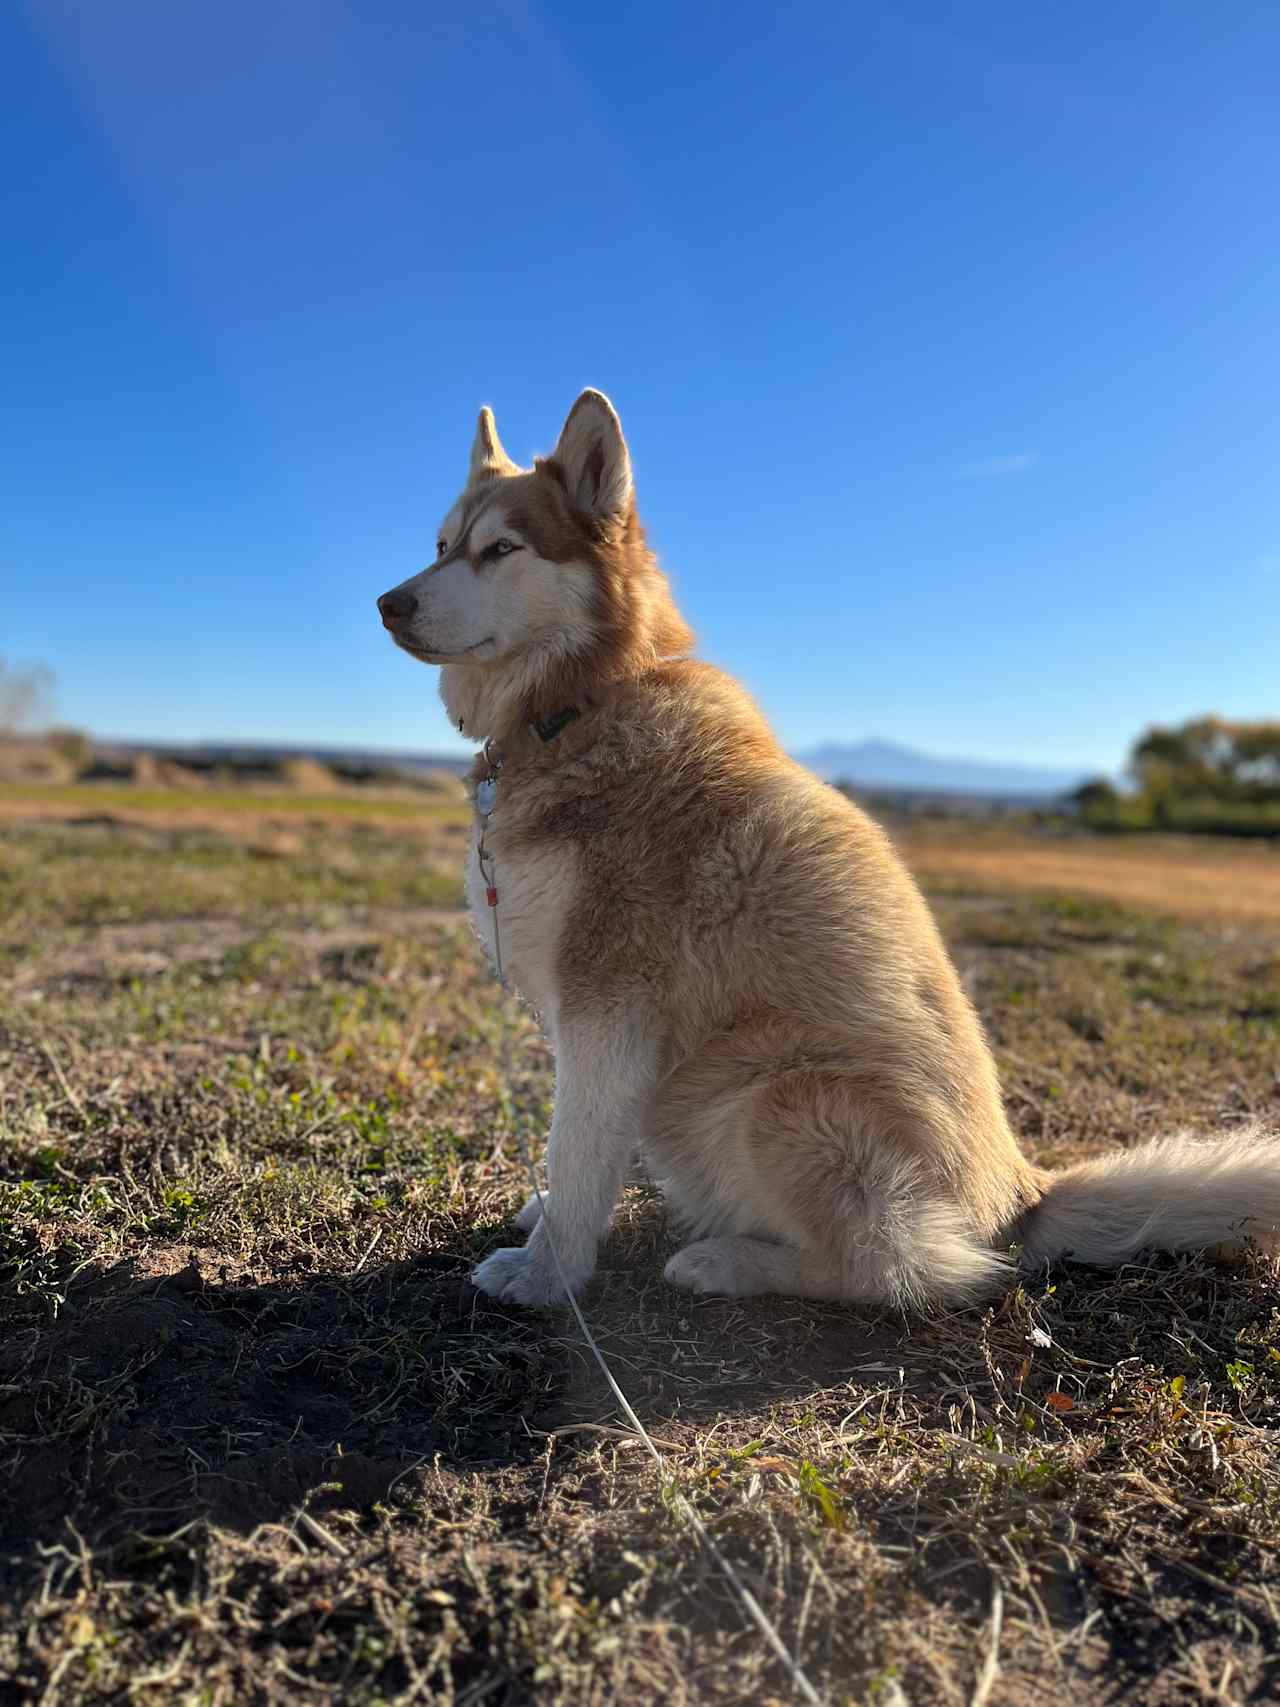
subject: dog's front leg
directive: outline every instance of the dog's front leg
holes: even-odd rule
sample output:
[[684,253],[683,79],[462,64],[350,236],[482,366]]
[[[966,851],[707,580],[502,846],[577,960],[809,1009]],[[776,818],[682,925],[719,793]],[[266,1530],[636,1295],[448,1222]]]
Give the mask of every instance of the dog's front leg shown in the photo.
[[562,1018],[557,1028],[555,1106],[548,1144],[546,1209],[523,1247],[498,1249],[472,1272],[475,1286],[506,1302],[535,1306],[566,1302],[565,1278],[575,1293],[586,1283],[595,1268],[598,1244],[606,1230],[630,1161],[637,1148],[658,1079],[660,1050],[654,1028],[635,1012]]

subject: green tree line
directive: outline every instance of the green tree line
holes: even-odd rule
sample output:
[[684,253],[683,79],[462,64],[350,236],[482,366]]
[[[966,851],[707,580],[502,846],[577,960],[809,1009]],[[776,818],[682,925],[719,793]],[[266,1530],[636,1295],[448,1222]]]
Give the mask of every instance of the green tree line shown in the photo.
[[1074,795],[1084,821],[1100,830],[1178,830],[1241,835],[1280,835],[1280,722],[1233,722],[1210,714],[1173,728],[1152,727],[1133,746],[1129,760],[1130,792],[1121,792],[1106,778],[1085,783]]

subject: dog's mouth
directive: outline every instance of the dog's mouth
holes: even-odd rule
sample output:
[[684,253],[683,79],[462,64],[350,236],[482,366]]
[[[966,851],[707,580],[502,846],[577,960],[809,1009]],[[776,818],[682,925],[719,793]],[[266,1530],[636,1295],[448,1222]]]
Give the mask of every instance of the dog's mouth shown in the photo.
[[411,656],[423,662],[434,664],[448,663],[472,656],[483,649],[493,644],[493,637],[487,637],[457,652],[445,653],[418,646],[394,631],[387,625],[394,643]]

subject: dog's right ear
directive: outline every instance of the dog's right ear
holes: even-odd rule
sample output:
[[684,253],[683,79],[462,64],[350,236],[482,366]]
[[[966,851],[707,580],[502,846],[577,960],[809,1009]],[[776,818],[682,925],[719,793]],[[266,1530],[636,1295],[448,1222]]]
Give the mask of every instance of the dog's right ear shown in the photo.
[[475,438],[471,449],[468,478],[468,486],[474,486],[484,481],[518,473],[518,467],[506,453],[498,436],[493,412],[487,405],[480,410]]
[[597,390],[587,389],[581,393],[570,411],[552,457],[561,470],[571,503],[578,509],[603,521],[616,522],[623,520],[632,502],[633,483],[629,454],[617,414],[608,399]]

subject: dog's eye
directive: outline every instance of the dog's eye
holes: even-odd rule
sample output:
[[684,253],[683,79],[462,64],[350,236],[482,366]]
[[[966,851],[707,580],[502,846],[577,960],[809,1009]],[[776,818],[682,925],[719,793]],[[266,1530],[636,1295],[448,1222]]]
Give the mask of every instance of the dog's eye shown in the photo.
[[518,545],[510,539],[503,537],[496,540],[493,548],[496,555],[505,556],[518,549]]
[[447,548],[447,542],[443,537],[437,540],[437,555],[442,557],[445,553]]

